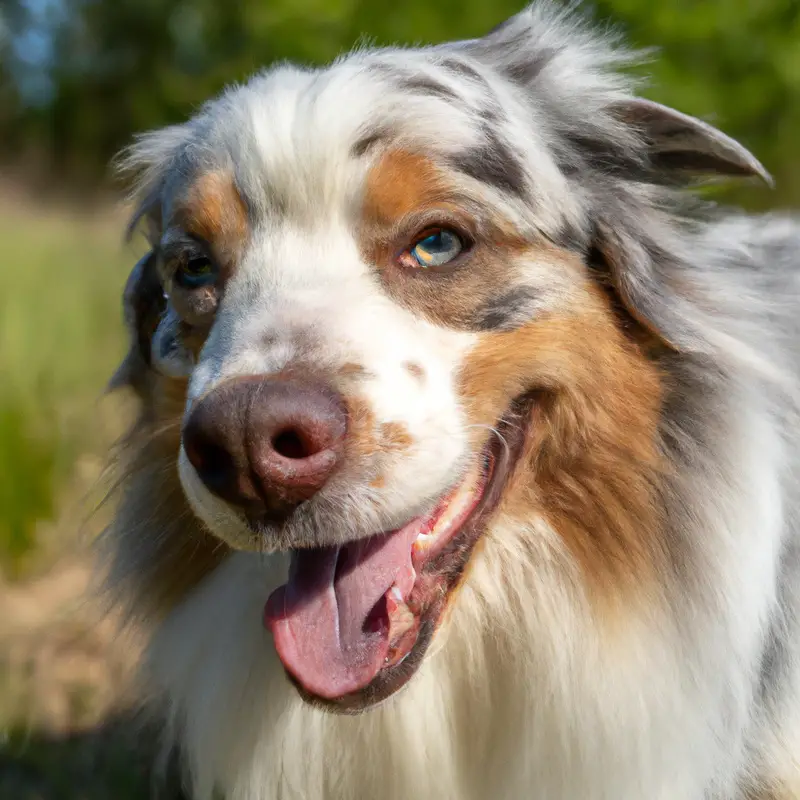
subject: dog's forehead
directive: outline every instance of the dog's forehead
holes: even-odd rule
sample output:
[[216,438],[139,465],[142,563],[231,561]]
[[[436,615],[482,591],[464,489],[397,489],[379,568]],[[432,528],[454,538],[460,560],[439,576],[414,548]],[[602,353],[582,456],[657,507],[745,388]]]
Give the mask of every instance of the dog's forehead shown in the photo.
[[[536,110],[510,83],[484,66],[448,50],[391,51],[354,54],[324,70],[304,70],[289,66],[275,68],[209,104],[195,121],[190,149],[196,167],[182,171],[193,179],[181,181],[183,192],[200,173],[226,169],[255,221],[280,216],[307,222],[358,211],[368,172],[382,152],[404,150],[422,154],[466,191],[503,206],[513,215],[514,205],[530,208],[539,200],[560,190],[563,180],[547,153],[544,134],[536,123]],[[539,202],[540,209],[547,224],[548,202]]]

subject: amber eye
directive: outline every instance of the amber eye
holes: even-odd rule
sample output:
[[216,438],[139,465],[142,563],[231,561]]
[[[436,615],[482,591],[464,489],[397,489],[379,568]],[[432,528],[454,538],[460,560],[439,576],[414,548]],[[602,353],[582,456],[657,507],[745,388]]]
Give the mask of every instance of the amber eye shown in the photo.
[[451,230],[442,228],[427,232],[404,254],[402,259],[405,265],[424,269],[446,265],[455,259],[464,250],[464,244],[461,238]]
[[212,261],[206,256],[199,255],[191,257],[179,264],[175,272],[175,281],[184,288],[193,289],[211,285],[217,281],[218,271]]

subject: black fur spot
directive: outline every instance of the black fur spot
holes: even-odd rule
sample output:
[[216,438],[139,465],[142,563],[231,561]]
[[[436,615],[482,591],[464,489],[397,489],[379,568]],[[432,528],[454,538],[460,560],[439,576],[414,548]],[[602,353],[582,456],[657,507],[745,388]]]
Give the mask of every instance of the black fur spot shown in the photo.
[[526,197],[526,181],[523,166],[506,143],[502,141],[492,129],[487,126],[484,131],[485,143],[452,157],[451,164],[457,170],[477,180],[491,185],[501,190],[522,198]]
[[534,313],[538,298],[537,292],[528,287],[515,287],[503,295],[493,298],[478,310],[475,317],[474,328],[479,331],[505,331],[512,330],[530,319]]

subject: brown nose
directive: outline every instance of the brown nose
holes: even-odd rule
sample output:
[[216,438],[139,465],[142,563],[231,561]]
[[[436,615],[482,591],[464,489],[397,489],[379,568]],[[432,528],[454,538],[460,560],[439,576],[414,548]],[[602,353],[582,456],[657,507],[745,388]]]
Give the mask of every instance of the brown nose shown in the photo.
[[183,430],[183,445],[189,460],[208,489],[221,498],[245,509],[249,516],[281,522],[300,503],[310,498],[324,486],[342,455],[347,424],[346,414],[340,396],[327,388],[290,380],[249,376],[226,382],[203,398],[192,411]]

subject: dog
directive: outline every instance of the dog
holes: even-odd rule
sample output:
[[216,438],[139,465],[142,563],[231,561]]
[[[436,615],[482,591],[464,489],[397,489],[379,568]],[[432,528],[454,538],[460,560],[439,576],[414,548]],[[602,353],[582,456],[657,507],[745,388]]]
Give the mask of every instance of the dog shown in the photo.
[[133,228],[144,227],[151,249],[132,271],[123,298],[132,346],[111,385],[134,387],[142,414],[124,442],[125,468],[117,520],[104,539],[107,589],[131,620],[147,625],[144,675],[169,747],[178,747],[193,798],[240,800],[429,800],[783,800],[800,796],[800,430],[797,404],[800,374],[800,225],[788,215],[751,216],[714,207],[694,188],[714,177],[771,178],[745,147],[700,120],[640,97],[627,67],[638,59],[613,31],[598,31],[580,10],[540,0],[482,38],[429,47],[355,50],[322,70],[279,65],[211,101],[188,122],[145,134],[121,157],[122,168],[135,176]]

